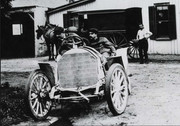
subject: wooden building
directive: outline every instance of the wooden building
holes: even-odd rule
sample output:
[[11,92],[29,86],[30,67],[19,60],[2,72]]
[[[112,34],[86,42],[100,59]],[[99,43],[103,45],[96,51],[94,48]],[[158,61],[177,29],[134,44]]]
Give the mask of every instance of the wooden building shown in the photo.
[[180,1],[178,0],[120,0],[79,0],[47,11],[46,13],[50,23],[55,24],[66,27],[73,25],[78,27],[80,29],[82,28],[87,29],[91,27],[97,27],[101,31],[105,30],[118,31],[124,32],[129,40],[135,38],[136,33],[138,29],[138,24],[143,23],[146,29],[152,31],[153,35],[149,41],[149,53],[168,54],[180,54],[180,33],[180,17]]
[[46,16],[45,11],[49,10],[48,9],[47,7],[33,6],[25,6],[23,7],[15,7],[10,11],[10,15],[11,19],[7,22],[4,22],[5,24],[1,26],[1,31],[3,28],[3,32],[1,32],[1,57],[4,58],[12,58],[31,57],[36,57],[42,55],[43,55],[44,51],[41,51],[43,47],[42,42],[41,40],[37,40],[36,38],[36,34],[35,30],[37,29],[37,25],[44,25],[46,20]]

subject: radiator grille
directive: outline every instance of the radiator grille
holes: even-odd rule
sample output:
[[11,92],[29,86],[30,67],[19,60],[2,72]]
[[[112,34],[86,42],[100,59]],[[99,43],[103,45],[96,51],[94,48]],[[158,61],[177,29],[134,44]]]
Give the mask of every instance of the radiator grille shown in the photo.
[[81,49],[73,49],[75,50],[71,50],[63,55],[61,60],[58,63],[58,80],[63,88],[78,88],[84,86],[88,86],[96,84],[98,80],[98,73],[97,69],[98,65],[97,59],[92,56],[88,51]]

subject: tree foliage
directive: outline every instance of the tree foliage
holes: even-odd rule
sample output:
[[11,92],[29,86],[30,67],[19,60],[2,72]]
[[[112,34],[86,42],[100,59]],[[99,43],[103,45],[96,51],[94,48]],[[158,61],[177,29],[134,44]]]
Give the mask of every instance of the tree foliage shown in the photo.
[[12,6],[11,2],[14,0],[0,0],[0,4],[1,14],[2,18],[5,17],[5,18],[9,18],[9,14],[10,16],[9,12],[12,7]]

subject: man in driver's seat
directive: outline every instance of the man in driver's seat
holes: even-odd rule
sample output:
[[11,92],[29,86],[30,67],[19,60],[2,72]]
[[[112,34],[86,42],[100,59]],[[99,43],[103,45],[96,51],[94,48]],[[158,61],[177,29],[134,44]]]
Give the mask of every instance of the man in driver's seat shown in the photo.
[[89,33],[90,45],[88,46],[92,47],[102,54],[103,58],[103,64],[107,61],[107,57],[115,55],[115,52],[116,50],[113,44],[113,43],[110,42],[107,38],[103,37],[99,37],[98,34],[98,30],[96,28],[91,28],[89,31]]

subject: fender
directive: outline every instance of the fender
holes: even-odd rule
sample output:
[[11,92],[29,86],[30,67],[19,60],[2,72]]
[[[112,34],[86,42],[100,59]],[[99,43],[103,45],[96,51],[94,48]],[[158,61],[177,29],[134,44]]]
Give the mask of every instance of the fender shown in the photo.
[[55,76],[53,75],[56,75],[55,72],[52,67],[49,63],[38,63],[41,70],[45,72],[48,78],[49,78],[52,85],[55,85]]

